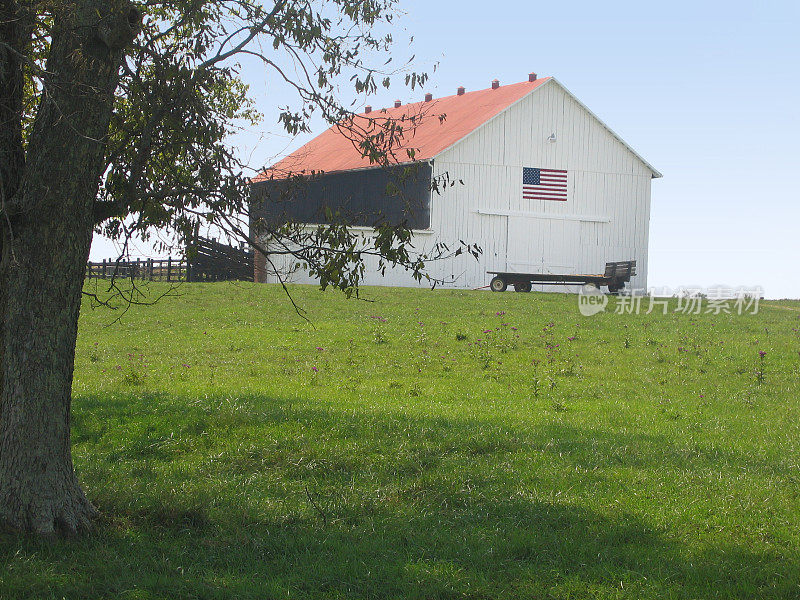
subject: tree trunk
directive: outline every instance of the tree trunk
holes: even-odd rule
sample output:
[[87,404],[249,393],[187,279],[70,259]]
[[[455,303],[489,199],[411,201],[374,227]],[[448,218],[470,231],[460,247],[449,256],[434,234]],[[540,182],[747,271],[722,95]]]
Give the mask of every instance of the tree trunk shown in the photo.
[[134,37],[139,15],[126,0],[85,0],[65,4],[56,17],[42,95],[19,184],[6,212],[9,222],[0,235],[0,453],[0,523],[15,530],[44,534],[73,533],[86,528],[96,513],[81,488],[73,468],[70,444],[70,409],[75,346],[82,287],[94,223],[92,213],[102,170],[105,144],[124,46]]

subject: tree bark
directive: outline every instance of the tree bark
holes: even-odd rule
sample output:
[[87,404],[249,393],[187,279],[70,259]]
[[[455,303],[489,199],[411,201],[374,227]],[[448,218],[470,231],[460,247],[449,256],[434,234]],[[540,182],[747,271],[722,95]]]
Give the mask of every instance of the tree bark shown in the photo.
[[82,491],[73,468],[70,443],[71,392],[80,300],[93,227],[93,206],[101,176],[105,144],[124,46],[134,38],[140,17],[127,0],[85,0],[65,3],[56,13],[49,57],[43,81],[44,88],[16,192],[8,199],[7,224],[0,235],[0,460],[0,524],[10,529],[46,535],[77,532],[88,527],[96,512]]
[[[9,233],[10,217],[10,198],[15,196],[24,167],[24,150],[22,136],[22,121],[20,117],[23,109],[24,85],[23,64],[21,58],[29,47],[32,33],[28,20],[24,18],[15,0],[6,0],[0,3],[0,267],[3,263],[4,234]],[[0,315],[4,304],[4,289],[0,285]],[[2,362],[2,345],[0,341],[0,365]],[[0,390],[2,387],[2,371],[0,371]]]

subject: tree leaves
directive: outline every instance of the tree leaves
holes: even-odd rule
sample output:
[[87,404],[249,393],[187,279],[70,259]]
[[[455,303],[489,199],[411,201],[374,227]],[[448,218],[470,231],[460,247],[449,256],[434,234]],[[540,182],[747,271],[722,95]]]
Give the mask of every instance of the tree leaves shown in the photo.
[[[109,134],[105,140],[106,165],[95,209],[97,231],[120,241],[136,236],[148,239],[156,233],[166,247],[186,244],[201,226],[215,225],[227,235],[259,244],[247,230],[251,175],[260,167],[244,163],[229,142],[239,126],[256,126],[261,118],[247,84],[239,77],[238,58],[254,57],[295,91],[296,104],[280,109],[278,125],[291,136],[310,131],[310,122],[318,116],[337,127],[371,163],[385,167],[415,159],[415,149],[403,147],[403,139],[412,133],[418,117],[364,121],[340,103],[337,90],[344,74],[357,94],[371,94],[381,85],[388,88],[396,74],[412,89],[426,84],[427,74],[408,71],[408,63],[389,72],[392,37],[389,31],[397,9],[397,0],[278,0],[267,8],[258,0],[151,0],[141,4],[141,30],[122,67]],[[411,241],[410,230],[402,224],[377,229],[366,250],[355,244],[344,223],[334,218],[310,239],[303,228],[287,226],[268,232],[319,275],[323,285],[334,285],[346,291],[356,287],[363,270],[364,251],[379,254],[387,264],[400,265],[417,273],[424,262],[413,259],[405,246]],[[37,97],[44,91],[40,83],[49,46],[52,18],[44,11],[36,12],[34,43],[31,47],[25,119],[34,115]],[[402,202],[402,189],[392,191]]]

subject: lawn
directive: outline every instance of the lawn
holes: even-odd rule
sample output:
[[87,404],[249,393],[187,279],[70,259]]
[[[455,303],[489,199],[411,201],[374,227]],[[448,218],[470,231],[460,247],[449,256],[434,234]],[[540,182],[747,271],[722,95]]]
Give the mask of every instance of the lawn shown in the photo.
[[[114,311],[85,304],[81,315],[73,404],[73,451],[78,476],[103,515],[95,532],[75,540],[50,542],[0,536],[0,598],[473,598],[799,598],[800,584],[800,303],[766,301],[757,315],[615,314],[613,298],[606,313],[583,318],[573,295],[366,288],[361,301],[299,285],[290,289],[309,320],[301,319],[276,285],[187,284],[154,305]],[[152,284],[151,297],[166,288]]]

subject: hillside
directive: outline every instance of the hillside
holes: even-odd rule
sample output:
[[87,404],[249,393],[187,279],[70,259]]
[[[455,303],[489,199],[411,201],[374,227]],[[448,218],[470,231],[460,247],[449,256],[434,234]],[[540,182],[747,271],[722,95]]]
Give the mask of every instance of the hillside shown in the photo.
[[[797,598],[800,590],[800,307],[795,301],[762,302],[758,315],[614,314],[614,298],[605,313],[583,318],[573,295],[364,288],[361,301],[299,285],[290,290],[309,320],[299,317],[279,287],[253,284],[190,284],[155,305],[112,311],[85,303],[81,317],[74,386],[73,437],[76,468],[85,489],[104,515],[97,532],[81,540],[47,543],[0,538],[0,597],[5,598],[659,598]],[[167,289],[152,283],[150,297]]]

